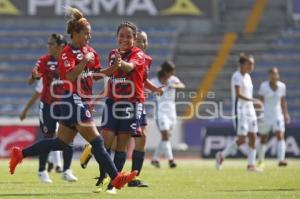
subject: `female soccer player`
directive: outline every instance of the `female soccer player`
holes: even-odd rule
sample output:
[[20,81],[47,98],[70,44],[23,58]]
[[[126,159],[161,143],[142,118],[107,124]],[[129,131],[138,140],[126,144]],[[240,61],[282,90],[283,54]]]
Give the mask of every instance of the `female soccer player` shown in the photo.
[[[53,138],[56,134],[57,124],[58,120],[57,118],[60,114],[59,108],[57,105],[53,105],[58,99],[51,94],[54,92],[58,95],[63,92],[63,85],[59,80],[58,63],[57,61],[59,58],[63,49],[67,44],[66,39],[60,34],[51,34],[48,39],[48,54],[40,57],[32,71],[32,75],[29,81],[30,83],[37,79],[42,78],[42,84],[40,108],[40,128],[42,132],[45,139]],[[70,169],[73,153],[72,146],[68,146],[63,150],[64,164],[63,172],[62,177],[65,180],[73,182],[78,180],[72,173]],[[39,170],[38,175],[41,182],[46,183],[53,183],[49,176],[45,168],[47,160],[49,155],[49,151],[39,155]],[[25,108],[23,114],[26,113],[27,108]]]
[[151,163],[153,165],[158,168],[160,167],[159,159],[161,154],[165,154],[166,158],[168,159],[170,168],[174,168],[177,166],[174,160],[172,149],[170,141],[170,134],[176,123],[177,117],[175,101],[175,97],[176,89],[184,89],[185,85],[181,82],[179,78],[175,76],[175,64],[171,61],[166,61],[161,65],[161,69],[158,73],[158,76],[150,81],[159,87],[165,86],[164,95],[156,97],[157,108],[156,114],[157,126],[161,133],[161,141],[155,150]]
[[285,139],[284,141],[285,123],[290,123],[290,118],[287,107],[287,102],[285,98],[286,94],[286,86],[283,82],[279,81],[280,76],[278,68],[272,67],[269,71],[269,81],[265,81],[261,83],[260,87],[258,92],[260,100],[262,101],[264,106],[263,117],[260,121],[258,127],[260,135],[260,146],[258,152],[258,166],[263,168],[263,162],[265,158],[266,147],[268,136],[271,130],[274,134],[275,133],[278,141],[277,146],[277,157],[279,166],[287,166],[287,162],[285,159]]
[[71,143],[78,132],[92,145],[94,157],[97,161],[107,172],[112,180],[111,183],[115,188],[120,189],[128,182],[132,180],[136,176],[137,172],[125,173],[119,173],[104,147],[104,143],[103,139],[99,134],[90,112],[88,103],[92,93],[93,80],[95,72],[100,72],[104,74],[109,74],[119,68],[121,64],[121,59],[119,54],[115,52],[115,62],[111,66],[104,70],[100,70],[100,58],[93,48],[87,44],[91,37],[91,26],[87,19],[83,17],[82,13],[78,10],[74,8],[69,8],[71,18],[67,24],[67,32],[70,34],[72,42],[64,48],[59,63],[60,78],[64,83],[64,94],[60,96],[61,100],[59,104],[61,112],[60,124],[58,130],[58,135],[56,139],[50,139],[41,141],[29,147],[22,150],[16,147],[13,147],[10,162],[10,173],[13,174],[16,167],[25,157],[39,155],[45,152],[53,150],[61,150],[67,147]]
[[255,166],[256,152],[255,142],[256,138],[257,128],[257,119],[253,103],[258,103],[258,100],[253,98],[253,86],[251,78],[249,74],[254,70],[254,60],[253,56],[244,54],[242,53],[239,58],[239,69],[233,73],[231,80],[231,89],[233,108],[234,122],[234,126],[237,132],[237,139],[229,145],[223,151],[216,154],[216,169],[220,170],[224,159],[229,155],[237,150],[239,146],[245,143],[246,139],[247,135],[249,139],[248,163],[247,168],[248,171],[253,171],[258,172],[263,171]]
[[[142,50],[134,46],[137,34],[137,29],[136,25],[129,21],[125,21],[120,24],[117,29],[117,41],[119,48],[111,51],[109,55],[109,62],[110,66],[114,64],[116,59],[116,55],[121,54],[121,67],[112,74],[108,82],[108,90],[105,109],[102,116],[101,133],[104,136],[105,146],[109,151],[113,143],[115,136],[117,137],[116,148],[114,158],[114,162],[119,172],[122,171],[127,155],[126,151],[128,143],[133,134],[134,136],[140,128],[140,120],[143,109],[144,95],[144,74],[146,69],[145,62],[145,56]],[[99,181],[100,183],[105,177],[105,168],[101,167]],[[108,192],[114,193],[113,187],[109,184],[108,188]]]

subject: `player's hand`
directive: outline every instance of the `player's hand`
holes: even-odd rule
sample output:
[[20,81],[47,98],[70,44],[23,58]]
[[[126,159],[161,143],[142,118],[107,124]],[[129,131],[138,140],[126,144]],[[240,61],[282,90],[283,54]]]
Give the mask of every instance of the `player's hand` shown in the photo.
[[113,64],[113,67],[116,68],[120,68],[121,66],[122,59],[120,53],[117,51],[116,50],[115,56],[115,60]]
[[90,53],[85,54],[85,59],[89,62],[95,61],[94,60],[95,56],[93,52],[88,52]]
[[32,70],[32,79],[39,79],[41,76],[41,72],[40,74],[37,67],[34,67]]
[[23,121],[27,116],[27,111],[24,110],[24,112],[23,110],[19,116],[20,120]]
[[284,119],[286,124],[289,124],[291,122],[291,118],[290,118],[289,114],[284,114]]
[[157,88],[155,92],[157,96],[158,95],[159,96],[163,95],[164,91],[166,90],[164,86],[160,86],[162,87]]
[[261,100],[254,98],[253,97],[252,101],[254,105],[254,106],[259,107],[263,107],[263,104]]

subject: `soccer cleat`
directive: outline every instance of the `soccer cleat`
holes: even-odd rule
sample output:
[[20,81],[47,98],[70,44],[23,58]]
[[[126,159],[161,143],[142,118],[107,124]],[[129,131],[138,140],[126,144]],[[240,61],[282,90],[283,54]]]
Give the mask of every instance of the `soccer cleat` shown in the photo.
[[96,184],[96,188],[92,191],[95,193],[104,192],[107,190],[109,183],[110,185],[110,181],[109,177],[106,177],[102,180],[101,181],[99,177],[98,180]]
[[138,173],[136,170],[129,173],[118,173],[118,174],[111,182],[112,185],[117,189],[121,189],[126,184],[134,179]]
[[47,171],[40,171],[42,172],[38,172],[38,176],[39,178],[41,183],[45,183],[50,184],[52,183],[52,181],[49,176]]
[[90,144],[86,144],[82,153],[80,157],[80,163],[82,168],[84,169],[86,168],[88,163],[92,156],[92,150],[91,152],[92,146]]
[[221,170],[222,168],[222,164],[224,160],[223,156],[221,152],[218,152],[216,155],[216,168],[217,170]]
[[264,169],[265,167],[265,165],[263,161],[258,161],[257,163],[257,167],[261,169]]
[[60,166],[56,166],[55,170],[57,174],[58,173],[62,173],[63,171],[61,167]]
[[284,161],[279,161],[278,164],[279,167],[286,167],[288,164],[286,160],[282,160]]
[[175,160],[169,160],[169,167],[172,168],[176,168],[177,166],[177,164],[173,161]]
[[263,172],[263,169],[259,168],[254,165],[248,165],[247,168],[248,171],[255,172],[259,172],[257,173]]
[[136,178],[129,182],[128,183],[128,187],[149,187],[149,185],[145,183],[137,177]]
[[14,147],[11,149],[11,153],[9,165],[11,175],[13,175],[15,171],[15,169],[17,166],[17,165],[21,163],[23,158],[22,151],[19,147]]
[[151,166],[152,165],[157,168],[160,168],[160,162],[157,160],[152,160],[151,162]]
[[70,182],[76,182],[78,180],[76,176],[75,177],[70,169],[68,169],[62,173],[62,179],[67,181]]
[[109,194],[116,195],[117,194],[117,190],[116,189],[113,185],[109,183],[105,192]]

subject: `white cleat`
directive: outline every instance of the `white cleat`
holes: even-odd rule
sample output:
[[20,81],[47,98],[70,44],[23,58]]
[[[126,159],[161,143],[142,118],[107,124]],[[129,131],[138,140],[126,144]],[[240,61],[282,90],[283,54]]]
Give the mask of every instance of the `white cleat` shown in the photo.
[[218,170],[222,170],[222,164],[224,159],[222,153],[221,152],[217,152],[216,157],[216,169]]
[[117,189],[114,187],[110,188],[112,189],[108,189],[107,188],[106,193],[113,195],[116,195],[117,193]]
[[248,165],[247,168],[248,171],[260,173],[261,172],[263,172],[263,169],[255,166],[256,165]]
[[67,181],[70,182],[76,182],[78,180],[76,176],[75,177],[70,169],[67,170],[62,173],[62,179]]
[[38,176],[40,180],[41,184],[42,183],[50,184],[54,182],[50,179],[50,178],[47,171],[40,171],[42,172],[38,172]]

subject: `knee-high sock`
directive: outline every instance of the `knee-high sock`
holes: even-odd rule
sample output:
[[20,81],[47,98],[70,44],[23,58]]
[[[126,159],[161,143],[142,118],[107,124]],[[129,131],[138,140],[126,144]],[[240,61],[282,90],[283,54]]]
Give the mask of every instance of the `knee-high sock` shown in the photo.
[[170,141],[164,141],[162,142],[163,144],[163,150],[165,154],[165,156],[168,160],[172,160],[174,159],[172,151],[172,149]]
[[44,171],[46,169],[46,165],[49,153],[50,152],[46,152],[44,153],[39,155],[39,172]]
[[73,155],[73,147],[70,145],[68,145],[68,146],[64,148],[63,153],[63,158],[64,162],[63,171],[65,171],[69,169],[70,169],[71,164]]
[[265,156],[267,145],[265,144],[260,144],[259,148],[258,146],[258,152],[257,150],[258,154],[258,160],[260,161],[264,161],[265,160]]
[[284,140],[279,140],[277,143],[277,155],[278,161],[283,161],[285,159],[286,145]]
[[156,148],[153,156],[153,160],[159,160],[161,153],[162,155],[163,149],[163,143],[162,140]]
[[114,162],[115,165],[118,171],[121,172],[123,168],[126,161],[127,155],[127,153],[125,152],[115,151]]
[[250,148],[249,146],[248,157],[248,165],[255,165],[256,155],[256,149]]
[[49,153],[48,160],[48,161],[52,163],[55,167],[59,166],[60,167],[62,166],[61,161],[61,151],[52,151]]
[[118,172],[114,164],[106,150],[104,146],[104,142],[102,137],[98,136],[97,137],[89,143],[92,145],[93,151],[94,156],[100,167],[103,167],[110,177],[112,179],[114,179],[118,174]]
[[143,164],[144,160],[145,152],[143,151],[138,151],[134,150],[133,152],[132,159],[132,167],[131,171],[137,170],[138,172],[137,176],[138,175],[139,175],[142,169]]
[[224,149],[222,153],[223,157],[224,158],[225,158],[236,151],[238,148],[238,146],[235,141],[233,142]]
[[42,140],[36,143],[29,147],[22,150],[23,157],[34,156],[35,156],[52,151],[62,150],[66,147],[69,146],[61,140],[57,138],[53,138],[55,139],[48,139]]

